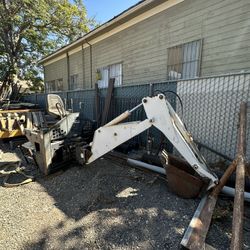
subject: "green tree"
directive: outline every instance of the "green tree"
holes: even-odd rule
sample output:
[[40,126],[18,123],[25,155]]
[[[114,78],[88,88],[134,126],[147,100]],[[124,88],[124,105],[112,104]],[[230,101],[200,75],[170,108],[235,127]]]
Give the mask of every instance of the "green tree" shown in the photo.
[[0,0],[0,81],[3,83],[2,88],[10,85],[14,83],[14,79],[29,80],[34,84],[33,88],[40,86],[42,81],[41,74],[41,69],[37,64],[39,59],[58,48],[82,36],[92,28],[96,26],[95,20],[88,18],[85,7],[82,0]]

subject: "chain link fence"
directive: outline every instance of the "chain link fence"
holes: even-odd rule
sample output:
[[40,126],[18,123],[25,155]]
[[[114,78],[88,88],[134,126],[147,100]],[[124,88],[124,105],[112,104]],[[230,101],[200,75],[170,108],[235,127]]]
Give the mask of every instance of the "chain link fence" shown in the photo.
[[[152,96],[159,93],[164,93],[185,124],[188,130],[192,134],[194,139],[198,144],[203,154],[208,162],[212,163],[224,160],[233,160],[236,154],[239,110],[241,102],[245,102],[250,103],[250,73],[227,75],[200,78],[147,84],[116,87],[114,91],[108,118],[110,120],[127,110],[131,109],[140,103],[143,97],[148,96]],[[56,93],[61,96],[65,103],[67,108],[80,113],[80,118],[96,120],[95,107],[95,90],[89,90],[68,91]],[[169,151],[173,151],[168,141],[164,139],[160,132],[153,128],[133,139],[142,147],[147,147],[148,138],[152,141],[154,152],[157,152],[162,147],[166,147]],[[32,94],[24,97],[24,101],[35,103],[39,104],[42,108],[46,108],[46,94]],[[250,105],[248,105],[247,144],[247,160],[250,161]],[[99,89],[99,110],[103,111],[107,89]],[[128,120],[142,120],[146,118],[143,109],[138,109]]]
[[[201,78],[193,80],[187,80],[178,82],[177,87],[177,92],[180,96],[183,102],[183,120],[196,141],[203,145],[202,150],[205,157],[211,161],[215,161],[219,160],[218,155],[211,153],[211,149],[215,151],[229,159],[234,159],[236,154],[238,129],[239,113],[241,101],[250,103],[250,74],[233,74],[235,75],[230,75],[214,77]],[[250,125],[250,119],[248,119],[247,134],[247,159],[250,160],[250,135],[249,131]],[[177,112],[180,112],[180,107],[177,103]],[[248,107],[248,114],[250,111]]]

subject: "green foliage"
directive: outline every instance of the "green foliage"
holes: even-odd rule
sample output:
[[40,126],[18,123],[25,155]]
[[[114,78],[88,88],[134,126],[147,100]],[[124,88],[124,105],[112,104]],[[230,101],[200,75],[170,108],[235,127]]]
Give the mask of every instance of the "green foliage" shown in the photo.
[[82,36],[96,25],[95,20],[87,18],[86,10],[81,0],[6,0],[0,0],[0,81],[5,82],[12,83],[15,75],[20,79],[32,81],[35,89],[35,85],[40,86],[42,81],[41,76],[41,68],[37,65],[37,61],[42,57],[70,42]]

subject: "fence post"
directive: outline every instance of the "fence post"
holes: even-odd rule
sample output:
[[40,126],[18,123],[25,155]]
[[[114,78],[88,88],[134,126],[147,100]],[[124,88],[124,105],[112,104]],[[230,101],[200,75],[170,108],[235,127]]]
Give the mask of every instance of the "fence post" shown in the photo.
[[246,142],[246,127],[247,107],[246,103],[242,103],[240,107],[240,117],[239,121],[240,123],[238,149],[238,161],[236,171],[235,195],[234,201],[233,216],[232,235],[232,239],[230,248],[233,250],[238,250],[242,249],[243,243],[243,226],[244,218],[243,220],[244,210],[244,200],[245,178],[245,164]]
[[150,82],[149,89],[149,96],[152,97],[153,93],[153,91],[154,85],[151,83]]
[[94,105],[94,116],[97,122],[97,125],[99,125],[100,111],[100,101],[99,90],[97,82],[95,85],[95,101],[93,107]]
[[68,91],[66,91],[65,105],[65,108],[67,111],[68,107]]

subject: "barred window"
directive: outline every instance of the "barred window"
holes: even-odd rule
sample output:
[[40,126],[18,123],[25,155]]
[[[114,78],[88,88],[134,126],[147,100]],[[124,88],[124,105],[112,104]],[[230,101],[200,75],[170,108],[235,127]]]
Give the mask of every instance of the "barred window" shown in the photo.
[[47,81],[45,85],[46,92],[49,93],[54,91],[52,90],[56,87],[54,87],[55,85],[55,81]]
[[69,90],[75,90],[80,89],[78,78],[78,74],[73,74],[75,75],[71,75],[70,77]]
[[59,79],[46,82],[45,86],[47,94],[48,93],[62,91],[63,91],[63,79],[61,78]]
[[175,79],[184,79],[198,77],[200,74],[201,52],[202,44],[202,40],[198,40],[196,41],[195,41],[179,45],[168,49],[168,62],[167,67],[168,79],[172,80]]
[[61,78],[62,79],[57,79],[55,85],[56,83],[56,91],[63,91],[63,79]]
[[115,64],[98,69],[97,72],[98,87],[101,88],[107,88],[108,86],[109,80],[112,78],[116,79],[115,80],[114,86],[121,86],[122,84],[122,65],[120,62],[119,64]]

